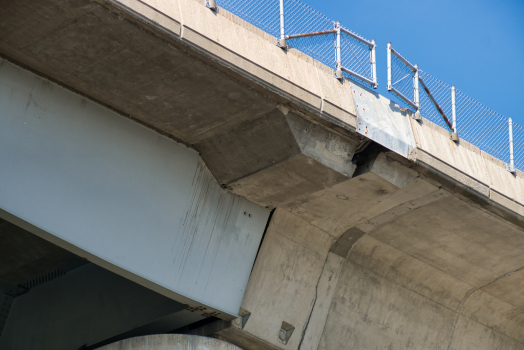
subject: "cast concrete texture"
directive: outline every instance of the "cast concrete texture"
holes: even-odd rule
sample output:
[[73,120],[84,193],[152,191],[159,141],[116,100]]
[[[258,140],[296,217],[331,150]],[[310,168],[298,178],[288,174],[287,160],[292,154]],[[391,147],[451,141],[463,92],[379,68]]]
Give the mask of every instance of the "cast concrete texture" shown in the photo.
[[[243,311],[252,313],[244,327],[238,322],[214,335],[248,349],[524,349],[524,297],[522,292],[524,259],[524,185],[522,173],[509,174],[504,164],[466,142],[452,143],[448,132],[425,120],[419,124],[385,99],[346,81],[342,84],[332,77],[332,70],[294,50],[282,51],[273,44],[275,39],[223,10],[214,13],[195,0],[64,2],[49,0],[39,4],[51,20],[45,20],[25,2],[10,3],[1,15],[0,52],[197,149],[221,186],[275,211],[250,278],[242,304]],[[278,335],[283,320],[296,328],[287,345],[279,342]]]
[[121,341],[98,348],[98,350],[182,350],[242,350],[234,345],[220,340],[201,336],[176,334],[157,334],[132,338]]

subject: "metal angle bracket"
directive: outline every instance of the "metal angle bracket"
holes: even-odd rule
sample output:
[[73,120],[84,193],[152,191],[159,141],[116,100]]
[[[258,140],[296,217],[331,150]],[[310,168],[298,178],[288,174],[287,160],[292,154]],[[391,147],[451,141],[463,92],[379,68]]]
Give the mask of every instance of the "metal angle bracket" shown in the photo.
[[284,50],[288,50],[287,49],[286,39],[277,39],[276,42],[277,47],[278,47]]
[[337,79],[341,81],[343,81],[344,78],[341,70],[334,70],[333,76]]
[[205,0],[205,6],[210,9],[214,11],[218,10],[217,9],[216,2],[215,0]]
[[294,326],[284,321],[283,320],[278,336],[278,340],[283,343],[287,344],[295,328]]
[[418,110],[415,112],[409,109],[407,109],[407,114],[413,119],[420,122],[422,121],[422,118],[419,110]]
[[240,307],[239,316],[239,317],[233,321],[235,325],[241,329],[245,329],[244,328],[247,322],[251,315],[251,312],[248,311],[241,308]]

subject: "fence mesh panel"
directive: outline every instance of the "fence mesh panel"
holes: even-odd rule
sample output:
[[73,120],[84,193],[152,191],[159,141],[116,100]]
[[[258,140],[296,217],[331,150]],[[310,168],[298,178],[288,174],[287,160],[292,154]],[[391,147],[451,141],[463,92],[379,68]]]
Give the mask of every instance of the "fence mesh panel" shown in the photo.
[[[452,120],[451,86],[439,80],[419,69],[419,77],[422,79],[450,122],[452,122]],[[422,84],[419,84],[419,93],[421,113],[422,116],[436,124],[448,130],[450,129],[444,119],[435,106],[422,86]]]
[[[515,167],[520,170],[524,171],[524,127],[520,125],[513,122],[513,127],[514,149],[514,157]],[[502,159],[504,158],[499,158]]]
[[[391,85],[398,91],[407,98],[412,101],[414,101],[414,93],[413,82],[414,72],[407,66],[397,57],[393,54],[391,54]],[[401,105],[414,111],[415,111],[412,107],[408,105],[403,101],[392,92],[391,93],[395,98],[396,101],[401,101]]]
[[[330,30],[334,30],[334,22],[322,14],[299,1],[293,0],[284,0],[285,29],[286,35],[291,35]],[[335,34],[326,35],[287,40],[287,44],[292,47],[301,51],[321,62],[328,65],[333,66],[335,59],[334,42],[335,38]],[[278,6],[279,1],[276,2]]]
[[[350,36],[342,32],[341,35],[341,62],[344,67],[361,75],[371,80],[372,79],[371,51],[369,46]],[[352,77],[354,79],[361,82],[359,79]],[[351,31],[354,35],[359,35],[355,33]],[[346,27],[345,29],[349,31]]]
[[488,153],[508,163],[509,161],[508,120],[498,113],[490,109],[461,92],[456,90],[457,131],[460,137],[473,144]]
[[[279,0],[267,0],[263,3],[255,6],[254,3],[243,0],[217,0],[217,5],[236,15],[279,39],[280,35],[280,5]],[[297,0],[284,0],[284,14],[285,34],[290,35],[331,30],[335,28],[335,22],[316,10]],[[342,65],[347,68],[371,80],[372,79],[371,52],[367,45],[346,34],[341,33],[341,47]],[[333,68],[336,60],[335,53],[335,46],[336,38],[335,34],[288,39],[286,44]],[[348,78],[363,84],[367,83],[350,75],[344,74]]]
[[217,0],[216,2],[218,6],[223,8],[250,23],[270,34],[276,37],[279,37],[280,29],[280,9],[279,0],[272,0],[268,1],[262,6],[255,6],[253,2],[242,0]]

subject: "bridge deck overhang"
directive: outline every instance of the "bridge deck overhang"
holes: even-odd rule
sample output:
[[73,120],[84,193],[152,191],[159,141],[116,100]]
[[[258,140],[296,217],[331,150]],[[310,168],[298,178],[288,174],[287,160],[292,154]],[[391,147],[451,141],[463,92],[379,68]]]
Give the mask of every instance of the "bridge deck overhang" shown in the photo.
[[[523,174],[510,175],[501,162],[463,141],[456,145],[447,133],[426,120],[419,124],[388,100],[358,85],[333,79],[331,69],[294,50],[283,51],[274,45],[274,39],[223,10],[214,13],[198,1],[69,1],[47,0],[35,5],[29,0],[10,3],[1,14],[0,52],[9,60],[18,63],[198,151],[217,182],[225,189],[262,207],[276,210],[253,271],[242,306],[252,314],[245,328],[232,327],[219,335],[248,348],[281,348],[276,335],[283,320],[303,333],[291,338],[288,348],[299,348],[304,338],[330,349],[343,348],[352,339],[340,335],[349,328],[361,336],[354,347],[371,348],[376,340],[387,344],[400,330],[393,326],[380,341],[372,335],[393,317],[413,335],[413,348],[434,348],[452,343],[454,334],[481,334],[485,328],[521,343],[524,320],[521,276],[524,265],[524,192]],[[321,305],[314,304],[320,294],[325,302]],[[360,316],[347,319],[351,312]],[[403,310],[392,310],[397,303]]]

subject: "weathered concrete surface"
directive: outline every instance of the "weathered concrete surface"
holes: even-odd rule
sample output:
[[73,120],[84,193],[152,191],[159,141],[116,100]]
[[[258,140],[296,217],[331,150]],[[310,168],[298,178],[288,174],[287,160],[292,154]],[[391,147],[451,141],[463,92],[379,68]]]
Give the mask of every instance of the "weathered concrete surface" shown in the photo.
[[152,349],[173,350],[242,350],[238,347],[221,340],[199,336],[192,335],[172,334],[156,334],[158,335],[153,335],[131,338],[98,348],[100,350],[148,350]]
[[[265,238],[249,282],[242,307],[252,313],[244,329],[233,326],[214,335],[248,349],[469,349],[483,339],[483,349],[521,349],[524,345],[524,319],[521,281],[524,264],[524,234],[521,229],[466,197],[436,184],[433,178],[416,171],[397,155],[375,149],[365,154],[352,179],[305,197],[290,208],[277,209]],[[280,343],[276,337],[282,320],[294,324],[295,331],[287,345]],[[353,193],[366,193],[362,198]]]
[[[301,334],[305,331],[308,318],[318,296],[317,285],[323,269],[329,249],[333,241],[333,237],[282,209],[277,209],[268,230],[256,263],[242,304],[242,308],[252,313],[245,327],[244,331],[277,347],[284,345],[278,341],[277,336],[283,321],[295,326],[295,331],[285,348],[298,348],[301,341]],[[279,273],[268,273],[270,271]]]
[[202,157],[223,187],[227,187],[234,193],[245,197],[262,206],[274,208],[301,196],[315,192],[351,178],[356,167],[351,160],[359,143],[344,135],[334,133],[325,127],[306,120],[291,112],[276,108],[270,113],[254,120],[243,123],[223,133],[218,134],[195,145],[200,150]]
[[[521,226],[524,213],[524,194],[524,175],[520,170],[514,175],[506,171],[506,164],[490,155],[481,151],[476,147],[462,140],[458,145],[453,142],[449,142],[449,132],[424,119],[422,123],[411,121],[417,145],[417,149],[413,152],[412,157],[418,163],[425,167],[431,172],[454,182],[457,186],[474,193],[484,201],[491,211],[503,216]],[[502,213],[495,208],[502,209],[510,213],[517,214],[514,218]]]
[[[39,11],[59,20],[53,23],[41,19],[37,11],[23,2],[9,3],[2,15],[0,52],[198,149],[222,186],[254,202],[277,209],[252,272],[242,307],[252,314],[244,328],[234,325],[215,334],[247,349],[337,349],[351,347],[358,349],[522,349],[523,301],[522,293],[524,188],[522,172],[510,176],[502,163],[465,142],[452,143],[448,132],[425,120],[417,123],[385,99],[361,89],[363,103],[359,102],[352,84],[335,80],[330,69],[293,50],[283,51],[274,46],[274,39],[224,11],[212,12],[197,1],[113,1],[64,3],[48,0]],[[278,342],[278,333],[283,320],[296,328],[288,344]],[[313,134],[313,144],[304,143],[304,129]],[[369,139],[387,148],[372,145],[364,150]],[[358,125],[357,115],[371,130]]]

